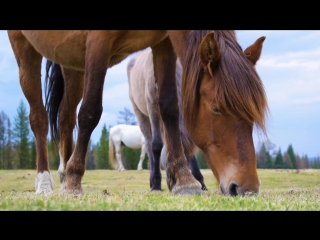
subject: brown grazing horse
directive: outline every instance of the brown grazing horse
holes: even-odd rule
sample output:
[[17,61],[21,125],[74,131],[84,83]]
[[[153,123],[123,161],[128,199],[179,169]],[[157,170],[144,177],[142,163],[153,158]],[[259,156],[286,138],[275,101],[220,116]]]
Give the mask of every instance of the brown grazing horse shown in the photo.
[[[265,115],[268,109],[263,84],[254,67],[260,56],[265,37],[261,37],[244,51],[238,43],[234,31],[190,30],[175,31],[167,30],[74,30],[67,31],[52,30],[8,30],[8,34],[19,69],[20,84],[30,107],[29,121],[36,140],[37,160],[36,193],[51,193],[54,186],[48,163],[47,137],[49,120],[51,129],[59,144],[59,152],[65,169],[60,169],[61,193],[78,194],[83,192],[81,182],[85,169],[85,159],[87,148],[92,132],[99,122],[102,112],[102,92],[107,69],[120,62],[132,53],[151,47],[153,55],[154,71],[159,97],[159,108],[165,132],[167,155],[167,185],[172,194],[202,194],[201,185],[190,172],[182,144],[179,126],[179,111],[175,78],[176,61],[179,56],[183,70],[182,81],[182,114],[187,129],[195,144],[202,150],[209,165],[218,182],[221,193],[233,196],[259,192],[260,184],[256,169],[256,163],[252,132],[255,123],[265,132]],[[47,98],[47,112],[42,99],[41,74],[41,62],[43,57],[60,65],[62,70],[64,81],[51,84]],[[72,132],[76,122],[76,108],[82,97],[82,101],[78,116],[78,132],[74,150],[72,150]]]
[[[162,121],[160,117],[160,113],[158,100],[157,87],[154,75],[153,57],[151,49],[147,49],[146,51],[143,51],[131,58],[127,65],[127,72],[129,88],[129,97],[131,102],[141,130],[146,140],[146,150],[149,157],[150,167],[150,187],[154,190],[161,190],[161,183],[156,182],[161,180],[160,162],[165,169],[166,167],[166,149],[163,143],[165,141],[163,129],[164,129]],[[184,126],[182,115],[180,112],[181,106],[181,81],[182,69],[178,58],[176,65],[176,80],[178,97],[179,115],[179,124],[182,142],[190,170],[193,175],[201,184],[203,190],[207,190],[205,185],[203,176],[199,168],[196,157],[197,152],[197,148],[190,137]]]

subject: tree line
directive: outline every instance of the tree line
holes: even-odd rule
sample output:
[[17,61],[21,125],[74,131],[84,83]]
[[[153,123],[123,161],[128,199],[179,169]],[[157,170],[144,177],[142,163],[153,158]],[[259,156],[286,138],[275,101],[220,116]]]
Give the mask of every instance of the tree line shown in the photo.
[[[17,114],[14,118],[12,123],[6,113],[1,110],[0,117],[0,169],[36,169],[36,149],[34,136],[30,128],[27,109],[22,100],[21,100],[17,110]],[[320,157],[310,160],[307,155],[300,156],[294,152],[292,144],[290,144],[285,152],[282,152],[280,148],[276,150],[275,145],[269,141],[260,143],[259,149],[256,153],[257,164],[257,168],[266,169],[306,169],[311,168],[320,169]],[[107,127],[104,123],[101,133],[101,136],[98,143],[94,143],[90,140],[86,157],[86,170],[101,169],[114,169],[109,160],[109,130],[111,126]],[[122,158],[123,163],[125,168],[129,170],[133,170],[137,169],[140,153],[140,149],[134,150],[124,146]],[[49,138],[47,139],[50,169],[58,169],[59,163],[59,157],[58,150],[54,143]],[[135,116],[129,109],[124,108],[124,111],[119,111],[118,124],[138,125]],[[198,164],[201,169],[207,169],[209,168],[200,149],[197,155]],[[144,170],[148,168],[148,159],[144,159],[143,166]]]

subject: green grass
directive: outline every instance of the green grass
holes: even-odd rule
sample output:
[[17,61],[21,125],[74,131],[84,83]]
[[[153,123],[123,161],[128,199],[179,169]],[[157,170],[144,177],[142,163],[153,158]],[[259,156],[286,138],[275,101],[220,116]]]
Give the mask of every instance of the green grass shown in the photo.
[[51,170],[56,184],[54,193],[49,196],[35,195],[34,183],[36,174],[36,170],[0,170],[0,211],[7,211],[15,210],[22,211],[136,211],[158,211],[162,210],[173,211],[275,211],[309,211],[320,210],[320,170],[307,169],[298,171],[292,170],[259,170],[258,174],[261,181],[261,188],[259,196],[241,197],[228,197],[219,193],[217,184],[211,170],[201,170],[205,179],[205,183],[209,190],[203,196],[188,196],[174,195],[170,193],[166,184],[166,173],[162,170],[162,182],[163,192],[150,192],[149,185],[149,170],[140,171],[132,170],[121,172],[113,170],[87,170],[83,178],[82,185],[85,194],[76,196],[59,194],[60,185],[56,170]]

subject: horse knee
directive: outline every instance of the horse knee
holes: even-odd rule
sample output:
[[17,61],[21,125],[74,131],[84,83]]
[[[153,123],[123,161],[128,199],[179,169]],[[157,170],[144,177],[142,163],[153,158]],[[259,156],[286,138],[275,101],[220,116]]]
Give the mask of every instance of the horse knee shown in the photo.
[[101,117],[102,111],[102,106],[100,107],[94,107],[96,108],[89,107],[89,108],[84,105],[85,106],[81,106],[78,116],[78,118],[79,128],[82,129],[88,130],[92,132],[95,128],[99,122]]
[[155,155],[161,156],[160,155],[163,145],[163,143],[161,142],[153,142],[152,145],[152,150],[154,154]]
[[47,133],[48,131],[48,120],[47,113],[43,107],[42,111],[37,112],[32,109],[30,111],[29,118],[31,130],[35,133],[36,136],[37,132],[38,131],[42,131],[40,132]]

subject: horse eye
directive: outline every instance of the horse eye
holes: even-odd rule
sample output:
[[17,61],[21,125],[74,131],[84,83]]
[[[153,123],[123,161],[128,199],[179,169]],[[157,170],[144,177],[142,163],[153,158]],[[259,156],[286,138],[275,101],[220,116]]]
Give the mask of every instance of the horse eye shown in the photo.
[[221,109],[217,108],[219,107],[214,107],[213,109],[213,113],[218,115],[219,113],[219,115],[222,114]]

